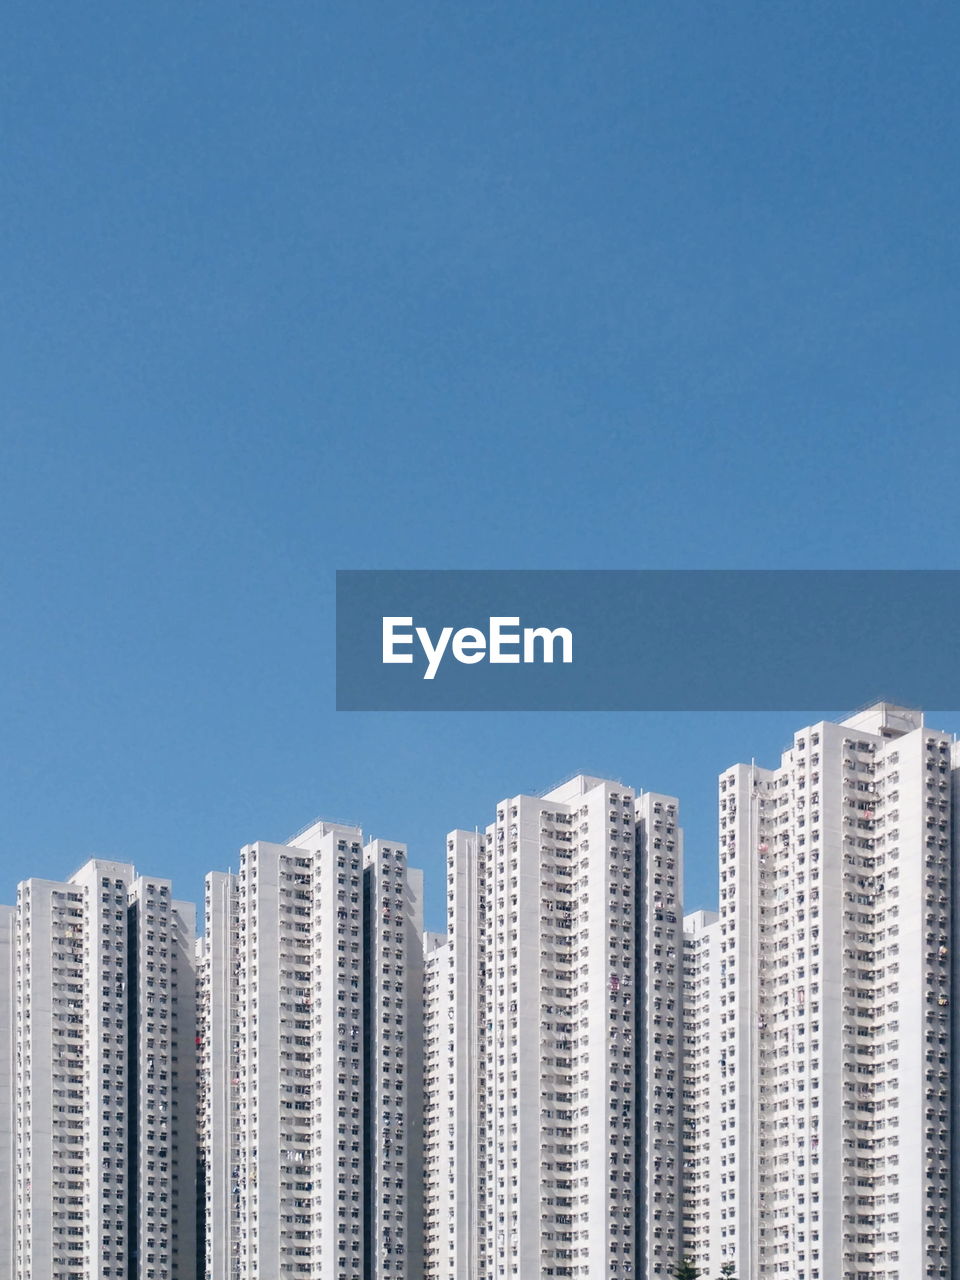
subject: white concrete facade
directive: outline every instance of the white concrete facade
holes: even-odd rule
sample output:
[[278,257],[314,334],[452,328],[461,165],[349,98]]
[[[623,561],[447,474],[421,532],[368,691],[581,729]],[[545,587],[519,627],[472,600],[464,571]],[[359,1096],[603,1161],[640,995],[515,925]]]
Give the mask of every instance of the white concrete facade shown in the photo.
[[0,905],[0,1190],[0,1280],[13,1280],[16,1273],[16,1201],[13,1192],[16,1181],[16,1078],[17,1074],[16,995],[16,908]]
[[502,802],[484,835],[455,832],[448,838],[448,935],[427,952],[426,1027],[427,1101],[427,1275],[438,1280],[494,1280],[517,1276],[621,1277],[639,1275],[665,1280],[676,1259],[680,1228],[681,1006],[681,914],[679,900],[682,851],[675,798],[636,794],[617,782],[581,775],[541,796],[516,796]]
[[960,825],[960,747],[911,709],[881,703],[838,724],[820,722],[797,731],[776,768],[737,764],[719,775],[720,911],[682,914],[683,843],[677,799],[582,774],[542,795],[503,799],[485,831],[452,831],[446,841],[446,933],[423,934],[423,882],[400,842],[364,839],[359,828],[319,821],[286,844],[253,843],[242,850],[238,873],[207,876],[204,938],[196,940],[193,907],[173,900],[170,883],[115,861],[93,860],[66,881],[24,880],[15,908],[0,908],[0,1280],[290,1280],[528,1280],[668,1280],[681,1256],[712,1280],[729,1264],[739,1280],[957,1280],[950,1238],[960,1199],[949,1170],[960,1145],[950,1100],[960,1097],[960,1024],[953,1016]]
[[677,798],[646,792],[636,795],[635,998],[624,995],[624,1022],[631,1018],[636,1027],[637,1057],[637,1083],[633,1100],[624,1099],[623,1115],[636,1129],[638,1140],[637,1196],[637,1253],[640,1274],[652,1280],[666,1280],[680,1253],[682,1235],[683,1031],[683,925],[682,904],[683,836],[678,824]]
[[720,929],[718,912],[699,910],[683,918],[684,944],[683,995],[684,1010],[683,1209],[682,1254],[707,1276],[719,1276],[724,1259],[720,1254],[719,1185],[719,1141],[720,1123],[718,1086],[722,1055],[720,1041]]
[[407,868],[407,846],[375,839],[363,851],[365,980],[364,985],[364,1158],[366,1205],[365,1275],[371,1280],[419,1280],[423,1273],[422,1240],[423,1189],[422,1162],[423,1088],[422,1051],[423,933],[422,872]]
[[196,993],[196,912],[194,904],[173,900],[170,881],[138,875],[129,889],[129,989],[136,1002],[136,1015],[131,1021],[129,1050],[131,1066],[130,1110],[131,1114],[130,1159],[137,1161],[137,1208],[132,1230],[137,1272],[147,1280],[196,1280],[197,1176],[195,1119],[197,1102]]
[[444,935],[426,932],[424,939],[424,1268],[426,1277],[452,1274],[452,1257],[455,1251],[457,1201],[455,1191],[456,1169],[469,1167],[463,1157],[457,1162],[453,1094],[456,1077],[448,1061],[454,1026],[453,1005],[450,987],[452,951]]
[[212,871],[206,876],[204,909],[205,935],[197,941],[197,996],[199,1064],[198,1127],[199,1176],[204,1200],[202,1220],[197,1224],[202,1236],[200,1251],[205,1261],[205,1280],[233,1280],[240,1275],[241,1237],[239,1215],[235,1210],[241,1190],[239,1160],[240,1128],[239,915],[236,875]]
[[172,901],[169,881],[137,876],[128,864],[92,859],[65,883],[31,879],[19,886],[15,925],[16,1067],[15,1277],[21,1280],[106,1280],[135,1273],[142,1280],[194,1280],[196,1263],[194,935],[193,909]]
[[425,1100],[424,1105],[424,1271],[429,1280],[448,1280],[452,1277],[475,1277],[480,1274],[481,1222],[481,1119],[484,1109],[482,1089],[485,1077],[481,1062],[480,995],[485,963],[481,947],[481,866],[485,836],[460,830],[451,832],[447,840],[447,935],[430,934],[425,937],[424,1033]]
[[799,730],[776,770],[738,764],[720,777],[720,1050],[712,1089],[719,1098],[719,1240],[712,1240],[710,1258],[735,1261],[739,1274],[766,1280],[931,1280],[949,1275],[949,1155],[951,1139],[949,1071],[952,856],[951,738],[925,727],[920,712],[880,704],[839,724],[824,722]]
[[378,840],[365,848],[360,829],[319,821],[284,846],[262,842],[243,848],[237,876],[209,876],[200,995],[201,1048],[206,1072],[201,1114],[206,1205],[205,1240],[208,1280],[252,1280],[265,1275],[347,1280],[420,1280],[419,1212],[423,1074],[417,1068],[422,996],[422,885],[419,873],[407,871],[405,845]]

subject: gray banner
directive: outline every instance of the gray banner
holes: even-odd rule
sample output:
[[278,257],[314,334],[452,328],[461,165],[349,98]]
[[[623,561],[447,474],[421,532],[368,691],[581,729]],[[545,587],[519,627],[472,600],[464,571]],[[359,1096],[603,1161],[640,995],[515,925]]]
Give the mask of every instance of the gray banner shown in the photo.
[[337,573],[337,706],[339,710],[795,710],[856,705],[878,699],[960,709],[960,667],[956,655],[960,626],[960,571],[919,570],[543,571],[347,571]]

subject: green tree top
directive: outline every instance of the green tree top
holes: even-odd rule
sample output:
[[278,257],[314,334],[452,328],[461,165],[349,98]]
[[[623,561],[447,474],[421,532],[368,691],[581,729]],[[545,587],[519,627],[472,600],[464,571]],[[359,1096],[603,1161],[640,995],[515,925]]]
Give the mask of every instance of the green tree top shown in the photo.
[[677,1263],[672,1273],[673,1280],[699,1280],[701,1273],[699,1269],[692,1264],[689,1260],[684,1258]]

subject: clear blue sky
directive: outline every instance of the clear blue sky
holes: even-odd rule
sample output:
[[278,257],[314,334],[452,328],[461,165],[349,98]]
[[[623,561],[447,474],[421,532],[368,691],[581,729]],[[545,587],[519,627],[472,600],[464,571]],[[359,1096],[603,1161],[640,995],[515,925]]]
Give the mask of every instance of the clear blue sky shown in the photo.
[[431,919],[439,917],[442,838],[448,827],[485,822],[501,795],[541,787],[580,767],[682,794],[688,831],[689,904],[713,897],[715,772],[737,758],[773,759],[803,716],[338,715],[333,712],[331,591],[336,567],[955,567],[958,529],[958,7],[934,2],[524,3],[73,4],[14,1],[0,52],[3,468],[0,474],[4,856],[0,900],[23,874],[65,875],[93,851],[130,859],[197,895],[203,869],[228,866],[247,839],[284,837],[318,814],[361,821],[371,833],[405,838],[432,876]]

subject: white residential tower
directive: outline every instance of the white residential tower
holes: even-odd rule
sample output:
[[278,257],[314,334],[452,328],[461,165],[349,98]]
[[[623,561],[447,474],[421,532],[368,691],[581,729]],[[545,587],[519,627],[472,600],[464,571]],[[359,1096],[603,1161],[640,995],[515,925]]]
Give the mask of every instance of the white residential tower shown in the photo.
[[[13,1251],[15,1280],[109,1280],[134,1274],[143,1280],[192,1280],[196,1273],[195,1088],[195,992],[193,907],[172,899],[170,881],[137,875],[130,865],[96,858],[63,883],[30,878],[20,885],[13,923],[12,955],[15,999]],[[0,1012],[9,1005],[0,995]]]
[[205,937],[201,949],[200,1019],[203,1078],[200,1114],[206,1209],[204,1228],[208,1280],[252,1280],[264,1276],[349,1280],[419,1280],[422,1270],[420,1229],[422,1090],[420,1059],[422,980],[422,886],[420,873],[407,870],[406,847],[386,840],[364,846],[360,829],[319,821],[283,846],[261,842],[242,849],[239,874],[207,877]]
[[775,770],[739,764],[720,776],[719,1048],[711,1087],[719,1103],[719,1128],[709,1127],[720,1222],[708,1256],[736,1261],[737,1274],[765,1280],[938,1280],[950,1274],[950,1001],[953,803],[950,736],[926,727],[921,712],[880,703],[840,723],[821,722],[798,731]]
[[436,1280],[492,1280],[526,1276],[617,1277],[641,1275],[666,1280],[679,1248],[680,1131],[682,1079],[680,878],[683,852],[673,797],[642,795],[619,783],[580,775],[540,797],[519,795],[502,802],[484,835],[455,832],[448,838],[448,935],[427,954],[426,1274]]

